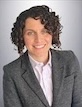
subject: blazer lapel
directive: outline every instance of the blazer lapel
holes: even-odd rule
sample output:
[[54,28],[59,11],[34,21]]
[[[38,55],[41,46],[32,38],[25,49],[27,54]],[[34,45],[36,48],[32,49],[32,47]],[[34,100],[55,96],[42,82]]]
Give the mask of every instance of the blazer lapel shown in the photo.
[[[24,71],[23,75],[22,76],[32,90],[42,102],[42,103],[48,107],[49,107],[49,105],[44,94],[43,93],[42,89],[35,75],[31,65],[29,59],[27,55],[27,53],[25,53],[25,55],[23,55],[22,62],[22,68]],[[27,60],[25,60],[25,56],[26,55],[27,56]],[[27,64],[26,65],[26,63],[27,63]]]
[[53,88],[53,107],[56,107],[54,105],[56,104],[60,94],[59,94],[61,91],[61,87],[63,82],[64,74],[64,66],[63,61],[60,57],[59,53],[58,53],[55,51],[56,52],[52,51],[52,74]]

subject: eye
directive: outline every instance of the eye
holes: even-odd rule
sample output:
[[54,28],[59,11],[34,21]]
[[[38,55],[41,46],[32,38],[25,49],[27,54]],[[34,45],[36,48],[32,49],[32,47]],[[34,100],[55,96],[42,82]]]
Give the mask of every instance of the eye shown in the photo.
[[36,34],[32,31],[27,31],[27,33],[25,33],[29,36],[34,35]]
[[47,29],[43,29],[42,32],[42,34],[49,34],[48,30]]

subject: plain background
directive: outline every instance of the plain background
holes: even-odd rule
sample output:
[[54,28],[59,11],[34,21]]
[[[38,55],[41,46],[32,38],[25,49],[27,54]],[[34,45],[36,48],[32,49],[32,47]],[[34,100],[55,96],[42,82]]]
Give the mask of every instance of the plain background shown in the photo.
[[33,6],[40,5],[48,5],[54,12],[55,10],[57,14],[59,14],[61,22],[61,23],[63,26],[63,28],[61,36],[61,40],[62,46],[61,44],[62,50],[72,50],[76,55],[78,59],[82,70],[82,37],[82,1],[80,0],[49,0],[25,0],[2,0],[2,1],[0,0],[0,107],[3,107],[3,74],[3,65],[4,65],[14,60],[19,57],[18,53],[13,49],[16,48],[11,42],[10,37],[11,29],[13,26],[13,24],[16,20],[16,18],[20,13],[21,12]]

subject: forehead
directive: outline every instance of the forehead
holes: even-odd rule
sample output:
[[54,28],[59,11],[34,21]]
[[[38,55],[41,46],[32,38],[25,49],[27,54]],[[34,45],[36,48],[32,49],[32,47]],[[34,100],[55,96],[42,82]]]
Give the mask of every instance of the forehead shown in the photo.
[[45,25],[41,24],[41,20],[39,19],[35,19],[30,17],[26,19],[25,23],[25,27],[29,28],[30,27],[38,27],[36,28],[45,27],[43,26]]

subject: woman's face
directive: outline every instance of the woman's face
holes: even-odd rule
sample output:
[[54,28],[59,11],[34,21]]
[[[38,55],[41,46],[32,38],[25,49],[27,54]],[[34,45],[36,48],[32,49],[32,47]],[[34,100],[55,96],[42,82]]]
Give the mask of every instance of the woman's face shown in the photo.
[[25,27],[23,31],[24,40],[26,48],[27,48],[29,53],[32,57],[36,59],[36,58],[41,57],[47,57],[49,49],[50,49],[52,42],[52,35],[49,34],[47,30],[48,29],[45,29],[43,24],[41,24],[40,19],[36,20],[32,18],[27,18],[29,19],[26,19],[25,23]]

